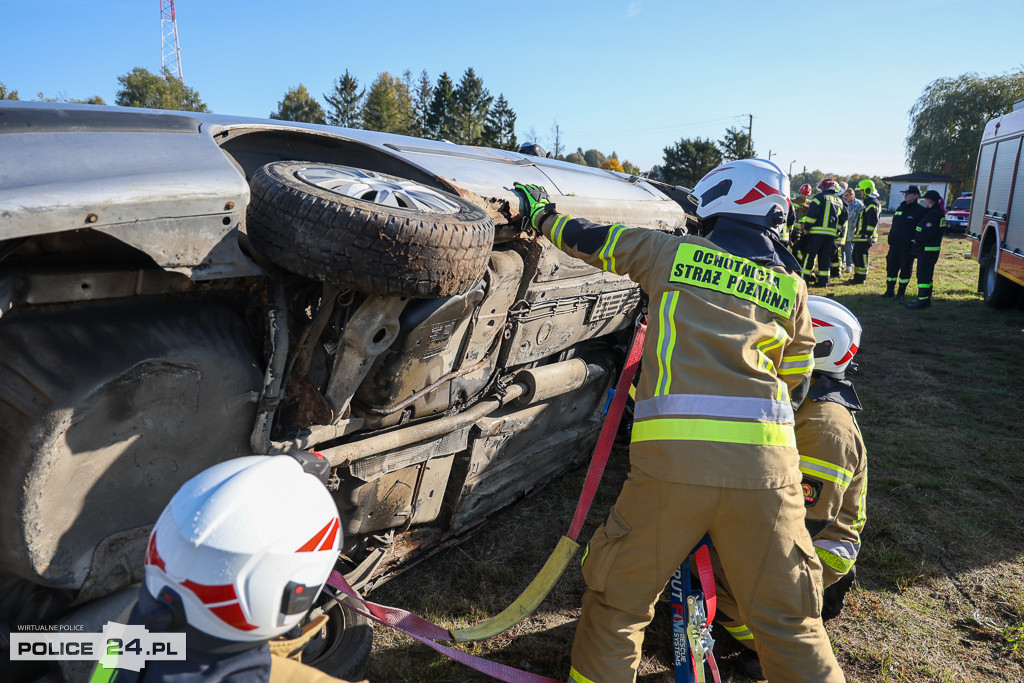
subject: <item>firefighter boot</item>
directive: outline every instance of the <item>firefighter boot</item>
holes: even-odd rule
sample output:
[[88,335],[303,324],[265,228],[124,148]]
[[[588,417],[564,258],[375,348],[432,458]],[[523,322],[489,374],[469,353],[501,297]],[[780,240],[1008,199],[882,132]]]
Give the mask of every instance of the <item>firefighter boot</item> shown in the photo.
[[903,301],[907,287],[907,283],[903,282],[900,282],[897,291],[895,295],[894,301],[899,304]]
[[905,306],[909,309],[924,309],[930,307],[930,297],[924,297],[910,303]]
[[764,677],[759,659],[756,652],[745,648],[739,655],[737,659],[738,666],[743,673],[750,678],[756,680],[764,680]]
[[885,292],[880,296],[885,297],[893,297],[896,283],[895,280],[887,280]]
[[856,274],[849,282],[850,285],[855,285],[864,284],[866,281],[866,276],[861,274]]
[[811,286],[820,288],[827,287],[829,283],[829,276],[823,276],[819,275],[816,280]]

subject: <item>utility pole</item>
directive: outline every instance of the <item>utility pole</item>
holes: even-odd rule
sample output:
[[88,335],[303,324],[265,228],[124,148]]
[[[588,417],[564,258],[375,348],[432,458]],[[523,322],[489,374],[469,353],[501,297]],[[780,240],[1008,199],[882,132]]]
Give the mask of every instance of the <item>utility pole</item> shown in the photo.
[[794,160],[790,162],[789,167],[789,176],[792,177],[792,169],[793,165],[795,162],[795,160]]
[[772,151],[770,148],[768,155],[768,160],[770,161],[772,157]]
[[162,67],[168,69],[173,77],[176,77],[183,85],[183,75],[174,4],[174,0],[160,0],[160,6],[162,46]]
[[748,137],[748,152],[752,158],[753,156],[753,152],[752,129],[752,122],[754,117],[752,113],[749,114]]

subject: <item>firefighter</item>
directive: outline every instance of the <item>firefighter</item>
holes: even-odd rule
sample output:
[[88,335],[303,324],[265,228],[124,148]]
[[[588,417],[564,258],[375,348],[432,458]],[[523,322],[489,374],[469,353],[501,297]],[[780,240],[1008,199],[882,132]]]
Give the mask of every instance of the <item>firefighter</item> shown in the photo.
[[926,212],[919,220],[915,229],[914,238],[911,242],[912,256],[917,259],[917,282],[918,286],[917,299],[906,306],[911,309],[922,309],[930,306],[934,269],[938,259],[942,240],[946,228],[944,200],[936,190],[928,190],[924,195]]
[[[802,225],[808,236],[806,249],[803,258],[803,276],[812,286],[823,287],[828,285],[834,255],[838,256],[835,244],[839,228],[847,224],[847,211],[844,203],[838,194],[839,185],[834,178],[826,177],[818,185],[819,192],[811,201]],[[818,267],[816,280],[814,268],[815,259]]]
[[810,196],[812,189],[810,184],[805,183],[799,188],[798,195],[792,202],[794,224],[791,228],[788,241],[783,241],[790,246],[792,252],[798,261],[802,263],[807,237],[803,225],[803,221],[810,203]]
[[851,238],[853,246],[854,277],[848,282],[854,285],[863,284],[866,280],[869,269],[869,254],[870,248],[877,240],[876,232],[881,208],[878,194],[874,182],[869,179],[862,179],[858,185],[863,197],[863,207],[858,215],[856,224],[853,229]]
[[340,681],[283,654],[297,652],[324,627],[324,617],[298,629],[334,567],[342,541],[337,508],[324,483],[331,472],[327,461],[315,453],[298,452],[279,456],[246,456],[218,463],[187,481],[173,496],[151,532],[145,556],[145,578],[127,623],[144,625],[149,631],[186,633],[186,660],[149,660],[141,673],[117,668],[117,661],[101,661],[94,670],[90,683],[147,683],[189,681],[236,681],[282,683],[326,683]]
[[570,681],[635,681],[645,627],[653,619],[655,603],[670,577],[705,533],[710,533],[741,599],[739,612],[760,640],[765,671],[779,681],[844,681],[820,619],[820,597],[811,578],[821,569],[805,528],[798,455],[792,426],[794,405],[804,395],[813,361],[813,335],[798,263],[776,237],[789,209],[788,177],[777,165],[758,158],[718,166],[698,182],[692,193],[702,235],[672,235],[649,229],[597,224],[557,213],[542,187],[515,185],[525,198],[527,221],[565,252],[599,268],[634,279],[650,297],[650,327],[645,341],[631,439],[631,472],[605,523],[596,531],[584,554],[583,573],[587,586],[573,646]]
[[810,205],[810,197],[812,188],[810,184],[805,183],[798,189],[798,195],[793,201],[793,207],[796,214],[796,220],[799,224],[807,214],[807,210]]
[[889,248],[886,259],[887,272],[886,287],[883,297],[894,297],[897,302],[902,301],[909,282],[913,264],[911,242],[914,238],[917,224],[926,211],[918,202],[920,191],[916,185],[910,185],[903,193],[905,198],[894,214],[888,238]]
[[[866,521],[867,453],[853,412],[861,410],[861,403],[853,385],[846,377],[846,372],[860,345],[862,329],[858,319],[844,306],[830,299],[813,295],[808,297],[808,309],[813,320],[816,343],[813,379],[807,398],[796,413],[796,436],[799,450],[807,528],[823,567],[823,620],[838,616],[855,577],[855,564],[861,547],[860,536]],[[719,624],[748,650],[740,655],[739,663],[744,672],[755,678],[761,678],[761,667],[755,651],[756,640],[748,627],[736,616],[739,612],[713,549],[712,560],[715,570]]]

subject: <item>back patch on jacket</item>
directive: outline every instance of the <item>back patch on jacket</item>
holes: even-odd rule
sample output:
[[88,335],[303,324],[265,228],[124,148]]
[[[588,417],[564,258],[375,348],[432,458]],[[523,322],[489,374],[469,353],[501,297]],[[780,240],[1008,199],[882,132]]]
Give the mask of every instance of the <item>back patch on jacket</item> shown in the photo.
[[756,264],[750,260],[723,252],[706,249],[693,244],[684,243],[678,247],[669,277],[670,282],[684,284],[725,293],[753,303],[785,318],[790,318],[798,289],[796,278]]

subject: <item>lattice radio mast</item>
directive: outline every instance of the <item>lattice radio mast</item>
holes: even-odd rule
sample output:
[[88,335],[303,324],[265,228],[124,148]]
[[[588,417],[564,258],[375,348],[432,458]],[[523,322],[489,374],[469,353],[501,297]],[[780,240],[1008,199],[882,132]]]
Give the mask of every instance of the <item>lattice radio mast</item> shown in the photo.
[[160,0],[162,47],[162,67],[169,70],[171,75],[183,83],[183,78],[180,49],[174,5],[174,0]]

